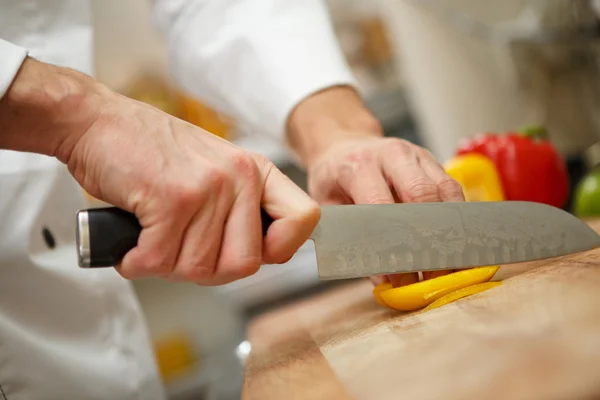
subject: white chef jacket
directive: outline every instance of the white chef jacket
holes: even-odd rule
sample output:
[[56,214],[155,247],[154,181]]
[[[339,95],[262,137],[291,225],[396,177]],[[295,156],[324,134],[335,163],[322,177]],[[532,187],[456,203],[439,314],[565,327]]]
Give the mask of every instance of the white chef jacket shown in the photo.
[[[74,231],[76,210],[85,207],[82,191],[62,164],[49,156],[0,150],[0,400],[140,399],[147,400],[164,399],[165,394],[157,372],[143,316],[132,287],[112,269],[84,270],[77,267]],[[296,104],[310,93],[335,84],[353,84],[353,80],[335,40],[324,5],[318,0],[152,0],[156,18],[168,39],[174,75],[184,87],[257,132],[282,140],[286,116]],[[70,67],[92,75],[92,34],[89,0],[0,0],[0,98],[6,93],[26,54],[46,62]],[[44,229],[53,236],[54,246],[43,238]]]

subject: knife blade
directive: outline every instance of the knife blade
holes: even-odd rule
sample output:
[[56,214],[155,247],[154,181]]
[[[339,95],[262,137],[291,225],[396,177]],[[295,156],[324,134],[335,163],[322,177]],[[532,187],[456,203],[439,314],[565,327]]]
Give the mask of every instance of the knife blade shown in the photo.
[[[320,221],[311,236],[315,246],[319,278],[323,280],[356,278],[384,274],[468,268],[489,265],[510,264],[551,258],[589,250],[600,246],[600,236],[584,222],[564,210],[540,203],[517,201],[495,202],[458,202],[373,205],[346,205],[322,206]],[[108,267],[116,265],[128,251],[136,245],[141,228],[134,214],[113,207],[79,210],[77,214],[77,244],[79,265],[83,268]],[[267,213],[261,210],[264,235],[273,220]]]

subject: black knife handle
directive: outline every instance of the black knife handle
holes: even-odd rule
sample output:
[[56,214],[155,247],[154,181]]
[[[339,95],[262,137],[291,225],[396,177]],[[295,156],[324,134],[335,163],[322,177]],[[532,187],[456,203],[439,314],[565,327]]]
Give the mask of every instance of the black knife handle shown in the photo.
[[[142,229],[136,216],[131,213],[115,207],[105,207],[103,208],[94,208],[78,211],[77,218],[76,234],[78,258],[78,263],[81,268],[90,268],[111,267],[117,265],[129,250],[135,247]],[[273,221],[272,217],[261,208],[262,233],[264,237]]]

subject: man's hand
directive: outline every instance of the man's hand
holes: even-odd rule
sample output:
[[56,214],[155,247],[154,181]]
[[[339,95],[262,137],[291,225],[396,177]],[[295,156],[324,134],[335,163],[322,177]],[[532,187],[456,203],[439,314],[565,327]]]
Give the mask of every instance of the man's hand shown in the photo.
[[[262,263],[281,263],[287,261],[308,238],[320,218],[318,205],[265,158],[244,151],[220,138],[147,105],[117,94],[86,76],[67,69],[53,67],[28,58],[7,94],[0,102],[0,146],[14,150],[31,151],[54,156],[66,164],[75,178],[91,195],[136,214],[143,228],[137,246],[126,255],[118,270],[126,278],[154,276],[195,282],[204,285],[222,284],[254,274]],[[261,230],[260,206],[275,219],[263,241]]]
[[[351,89],[339,87],[323,91],[303,101],[294,111],[289,119],[288,134],[290,144],[304,162],[308,171],[309,194],[321,204],[388,204],[398,202],[410,203],[417,202],[465,201],[461,186],[451,178],[428,150],[401,139],[384,137],[378,123]],[[387,278],[396,286],[417,282],[417,274],[405,274],[393,276],[373,278],[374,283],[378,283]],[[431,274],[424,274],[426,278]]]

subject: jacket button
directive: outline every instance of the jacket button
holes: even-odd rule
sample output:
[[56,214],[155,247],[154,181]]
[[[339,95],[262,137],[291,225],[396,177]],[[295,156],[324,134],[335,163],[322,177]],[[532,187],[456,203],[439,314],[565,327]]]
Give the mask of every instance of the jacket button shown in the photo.
[[51,232],[47,227],[43,227],[42,231],[42,235],[46,244],[50,249],[54,249],[56,246],[56,241],[53,234]]

